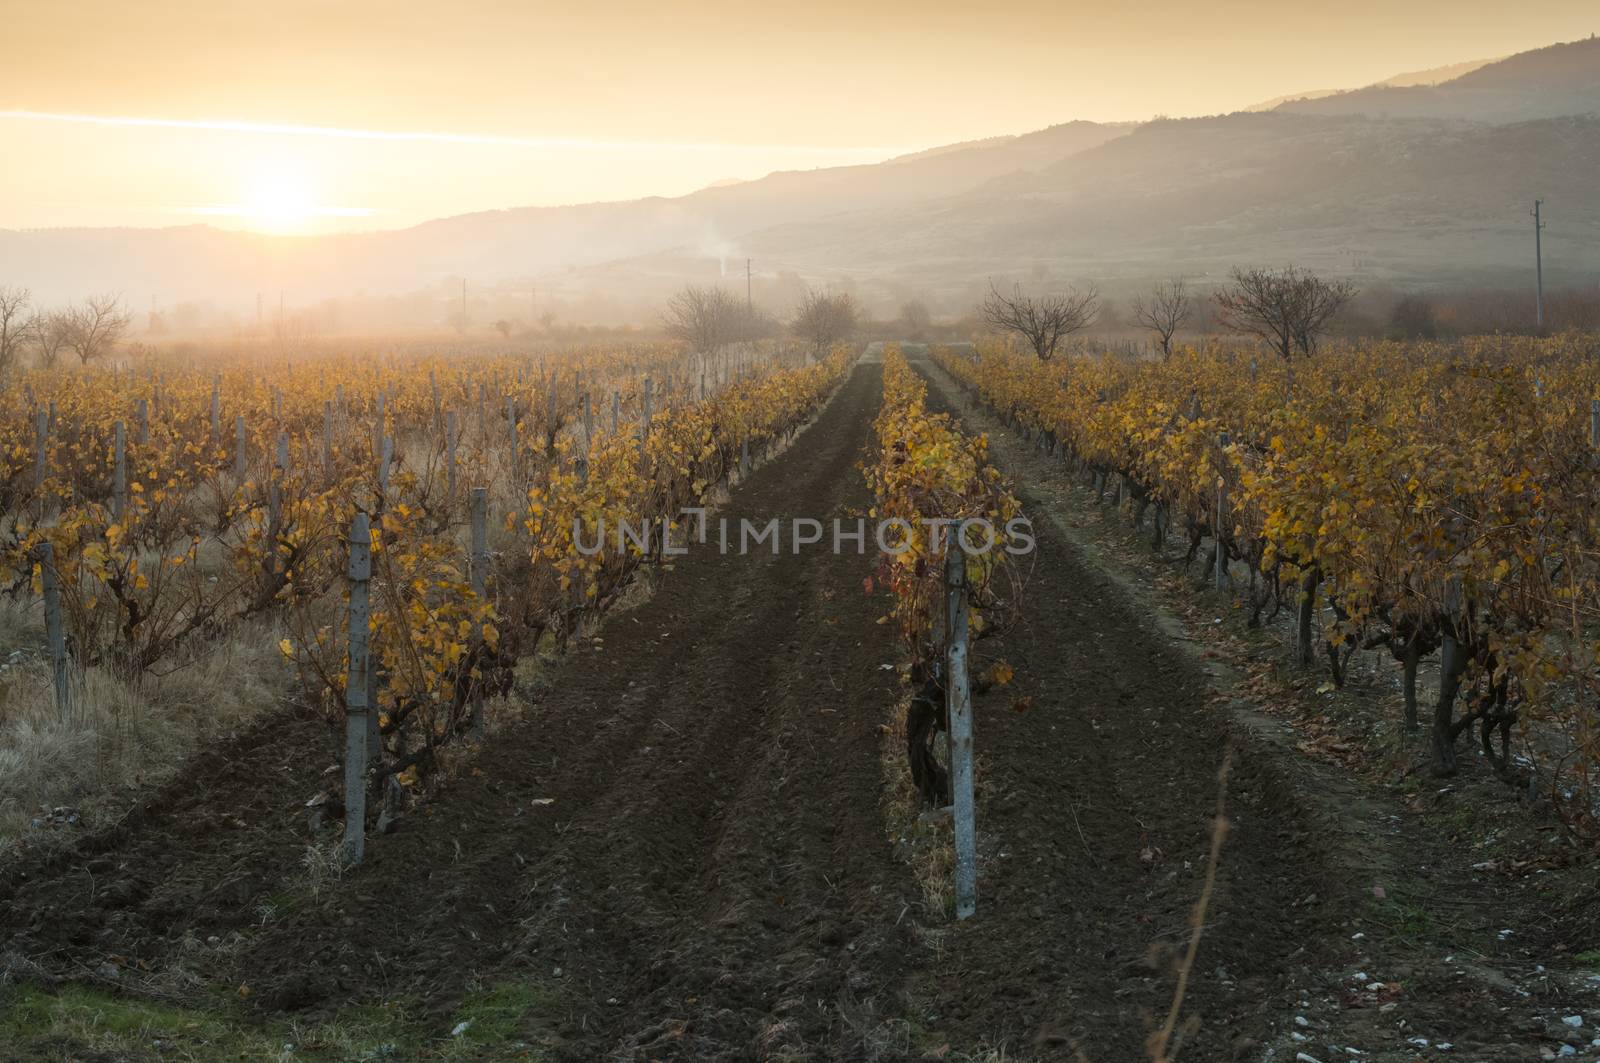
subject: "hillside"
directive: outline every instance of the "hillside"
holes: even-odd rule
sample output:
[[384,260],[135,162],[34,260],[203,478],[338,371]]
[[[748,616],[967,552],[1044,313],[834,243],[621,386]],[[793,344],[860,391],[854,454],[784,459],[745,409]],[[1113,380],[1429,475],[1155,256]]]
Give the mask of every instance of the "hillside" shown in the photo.
[[1384,84],[1332,95],[1291,100],[1280,104],[1276,110],[1300,114],[1363,114],[1375,117],[1432,118],[1503,122],[1600,112],[1600,39],[1594,37],[1522,53],[1480,66],[1438,84],[1404,85]]
[[[1498,57],[1460,62],[1425,70],[1405,72],[1384,79],[1365,88],[1382,87],[1393,87],[1430,86],[1454,79],[1498,60]],[[1349,90],[1339,89],[1321,89],[1285,94],[1243,109],[1250,111],[1268,111],[1293,101],[1320,99],[1341,94]]]
[[[1553,284],[1590,280],[1600,269],[1600,206],[1588,176],[1600,168],[1600,117],[1565,118],[1509,125],[1244,113],[1216,118],[1157,122],[1037,173],[1012,175],[942,201],[775,227],[748,237],[747,247],[769,267],[851,280],[865,296],[886,302],[920,291],[953,306],[970,305],[989,277],[1015,277],[1027,283],[1092,279],[1110,291],[1173,272],[1217,274],[1240,262],[1294,262],[1368,282],[1518,282],[1532,265],[1530,203],[1537,194],[1547,197],[1546,278]],[[571,281],[662,292],[695,267],[690,254],[610,264]]]
[[21,278],[43,298],[66,298],[101,289],[182,297],[251,300],[258,291],[288,289],[301,299],[320,294],[411,291],[455,276],[485,283],[540,276],[681,247],[704,260],[740,257],[740,238],[754,229],[816,220],[848,210],[883,208],[956,195],[1001,175],[1041,169],[1127,133],[1131,125],[1072,122],[1027,134],[946,147],[876,164],[771,174],[763,179],[710,188],[679,198],[492,211],[449,217],[397,231],[302,238],[224,231],[207,226],[141,229],[0,230],[0,275]]
[[806,283],[848,283],[880,311],[920,294],[947,310],[965,310],[991,276],[1095,280],[1113,290],[1177,271],[1200,276],[1243,262],[1296,262],[1370,283],[1521,283],[1531,262],[1529,205],[1546,198],[1546,277],[1553,284],[1588,283],[1600,274],[1600,202],[1592,188],[1600,167],[1600,42],[1589,38],[1484,63],[1398,76],[1389,84],[1282,104],[1269,111],[1131,125],[1071,122],[1031,133],[948,145],[870,165],[778,173],[671,198],[493,211],[448,217],[399,231],[307,238],[274,237],[212,229],[0,231],[0,275],[50,301],[98,290],[121,291],[135,303],[206,298],[241,309],[262,292],[284,291],[292,304],[364,293],[377,299],[421,292],[417,313],[437,315],[438,297],[465,276],[476,289],[533,285],[572,315],[607,321],[646,319],[677,286],[742,272],[742,258],[754,257],[768,303],[782,310]]

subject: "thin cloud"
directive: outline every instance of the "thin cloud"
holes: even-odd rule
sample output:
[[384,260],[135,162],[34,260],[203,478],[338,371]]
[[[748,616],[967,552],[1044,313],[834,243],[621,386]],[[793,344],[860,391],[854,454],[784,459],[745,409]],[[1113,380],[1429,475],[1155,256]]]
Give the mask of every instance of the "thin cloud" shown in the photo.
[[23,121],[142,128],[151,128],[363,140],[601,151],[702,151],[767,153],[790,152],[884,157],[906,151],[902,148],[696,142],[615,141],[561,137],[534,137],[410,130],[380,130],[231,120],[76,114],[12,110],[0,112],[0,119]]
[[[217,216],[253,216],[271,213],[271,211],[248,205],[223,205],[175,206],[167,209],[172,213]],[[310,217],[370,217],[377,213],[376,208],[339,206],[309,206],[298,206],[286,212]]]

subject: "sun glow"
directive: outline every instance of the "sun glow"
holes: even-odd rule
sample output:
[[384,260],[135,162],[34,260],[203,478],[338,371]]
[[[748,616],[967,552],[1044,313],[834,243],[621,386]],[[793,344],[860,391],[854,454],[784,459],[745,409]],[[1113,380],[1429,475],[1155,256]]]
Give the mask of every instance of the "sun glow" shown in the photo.
[[241,216],[255,228],[270,232],[291,232],[303,229],[319,213],[309,181],[303,175],[282,171],[259,173],[250,184],[241,211]]
[[316,188],[303,171],[273,167],[257,170],[243,185],[239,200],[233,203],[176,208],[179,212],[235,219],[245,227],[259,232],[275,234],[298,234],[327,230],[321,223],[329,219],[365,218],[377,213],[371,208],[326,205],[319,202]]

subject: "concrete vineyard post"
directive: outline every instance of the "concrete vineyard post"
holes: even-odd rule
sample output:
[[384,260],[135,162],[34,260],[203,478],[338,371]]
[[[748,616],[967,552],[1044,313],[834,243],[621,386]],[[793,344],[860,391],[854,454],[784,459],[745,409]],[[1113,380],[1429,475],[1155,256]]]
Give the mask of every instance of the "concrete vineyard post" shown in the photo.
[[741,481],[747,479],[750,474],[751,467],[750,462],[750,450],[748,437],[741,442],[739,465],[739,474]]
[[386,435],[386,393],[380,390],[377,396],[376,414],[374,432],[374,453],[378,452]]
[[49,415],[44,411],[38,411],[35,420],[35,489],[42,491],[47,475],[47,449],[49,430]]
[[[1225,529],[1227,517],[1227,490],[1224,476],[1219,471],[1217,490],[1215,520],[1216,524],[1215,587],[1219,590],[1225,590],[1228,585],[1228,564],[1225,540]],[[1229,433],[1223,431],[1219,436],[1219,445],[1225,461],[1225,452],[1230,443]]]
[[618,433],[620,426],[620,391],[614,390],[612,398],[611,417],[611,429],[613,436]]
[[514,484],[519,478],[518,428],[517,423],[516,401],[514,397],[508,396],[506,400],[509,435],[511,476]]
[[643,416],[641,428],[641,440],[648,438],[649,429],[653,414],[653,380],[649,377],[645,377],[643,383]]
[[136,415],[138,427],[137,442],[141,447],[149,445],[150,431],[150,411],[149,402],[141,397],[136,404]]
[[377,473],[380,495],[386,497],[388,489],[390,468],[393,456],[393,441],[386,436],[382,441]]
[[955,897],[957,919],[970,918],[976,912],[976,846],[971,702],[968,672],[968,628],[965,554],[960,540],[959,525],[950,527],[945,554],[947,645],[946,673],[955,857]]
[[372,708],[369,702],[370,668],[369,637],[369,584],[371,573],[371,545],[369,521],[365,514],[358,513],[351,525],[347,575],[349,586],[348,667],[346,685],[345,806],[344,858],[353,865],[363,859],[368,749],[367,736]]
[[581,450],[576,461],[576,469],[580,484],[588,484],[589,459],[591,448],[592,426],[592,409],[588,394],[583,394],[583,436]]
[[210,417],[211,433],[213,442],[220,444],[220,374],[214,376],[210,407]]
[[113,515],[119,522],[126,515],[127,503],[126,435],[124,423],[118,419],[113,426],[114,439],[113,450],[113,494],[112,501]]
[[429,379],[432,403],[433,419],[434,430],[439,432],[442,422],[440,390],[437,382],[435,370],[429,369]]
[[235,478],[242,483],[246,474],[246,429],[245,420],[242,414],[236,416]]
[[[269,487],[269,537],[275,539],[282,526],[282,480],[286,474],[288,463],[288,438],[286,433],[280,432],[277,439],[274,467],[271,471]],[[268,544],[269,558],[276,555],[276,542]]]
[[57,572],[54,565],[53,544],[46,542],[35,547],[35,555],[40,566],[47,639],[51,656],[54,692],[59,716],[63,724],[71,720],[71,695]]
[[[470,579],[473,592],[482,600],[486,594],[486,579],[489,559],[487,543],[487,488],[476,487],[472,489],[471,506],[471,538]],[[482,741],[487,733],[483,704],[482,681],[473,683],[473,695],[471,729],[474,739]]]
[[1590,439],[1591,447],[1600,449],[1600,399],[1590,401]]
[[592,397],[590,393],[585,392],[583,402],[583,415],[584,443],[586,452],[592,447],[594,420]]
[[333,429],[334,407],[332,401],[325,400],[323,414],[323,462],[325,476],[331,481],[334,471],[333,446]]
[[457,443],[457,414],[451,410],[446,416],[446,458],[447,480],[447,496],[453,498],[456,489],[457,467],[456,453]]

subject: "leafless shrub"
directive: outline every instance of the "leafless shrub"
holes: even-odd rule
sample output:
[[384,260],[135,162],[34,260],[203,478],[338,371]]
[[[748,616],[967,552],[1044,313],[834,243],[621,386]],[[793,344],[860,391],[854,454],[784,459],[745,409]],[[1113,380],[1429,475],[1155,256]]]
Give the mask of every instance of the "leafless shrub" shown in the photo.
[[664,325],[669,335],[686,343],[697,353],[712,354],[739,336],[743,309],[735,298],[725,290],[717,287],[690,285],[671,297],[664,313]]
[[808,291],[798,307],[790,325],[791,330],[795,335],[809,344],[815,357],[821,358],[836,344],[849,338],[856,331],[859,309],[854,298],[849,293]]
[[0,376],[5,375],[16,362],[28,334],[28,322],[23,316],[31,302],[31,294],[27,288],[0,286]]
[[1133,305],[1135,321],[1155,333],[1165,356],[1170,356],[1173,337],[1191,315],[1193,302],[1183,279],[1179,277],[1158,285],[1148,296],[1136,297]]
[[132,321],[132,314],[123,307],[115,295],[100,295],[90,297],[65,311],[65,346],[76,354],[84,365],[108,354],[115,349]]
[[913,299],[901,306],[900,319],[906,338],[915,341],[920,341],[925,338],[931,326],[931,314],[926,304],[920,300]]
[[1035,297],[1024,295],[1019,286],[1014,287],[1010,295],[1003,295],[992,283],[990,293],[980,306],[980,315],[988,325],[998,330],[1020,334],[1027,340],[1041,361],[1053,359],[1062,338],[1086,327],[1094,321],[1099,305],[1099,292],[1091,285],[1082,290],[1071,289],[1063,294]]
[[1234,268],[1230,286],[1216,293],[1214,298],[1219,311],[1219,319],[1224,326],[1266,340],[1287,362],[1296,351],[1308,355],[1314,350],[1318,337],[1325,331],[1329,321],[1357,292],[1348,282],[1326,280],[1297,267],[1289,266],[1279,270]]

